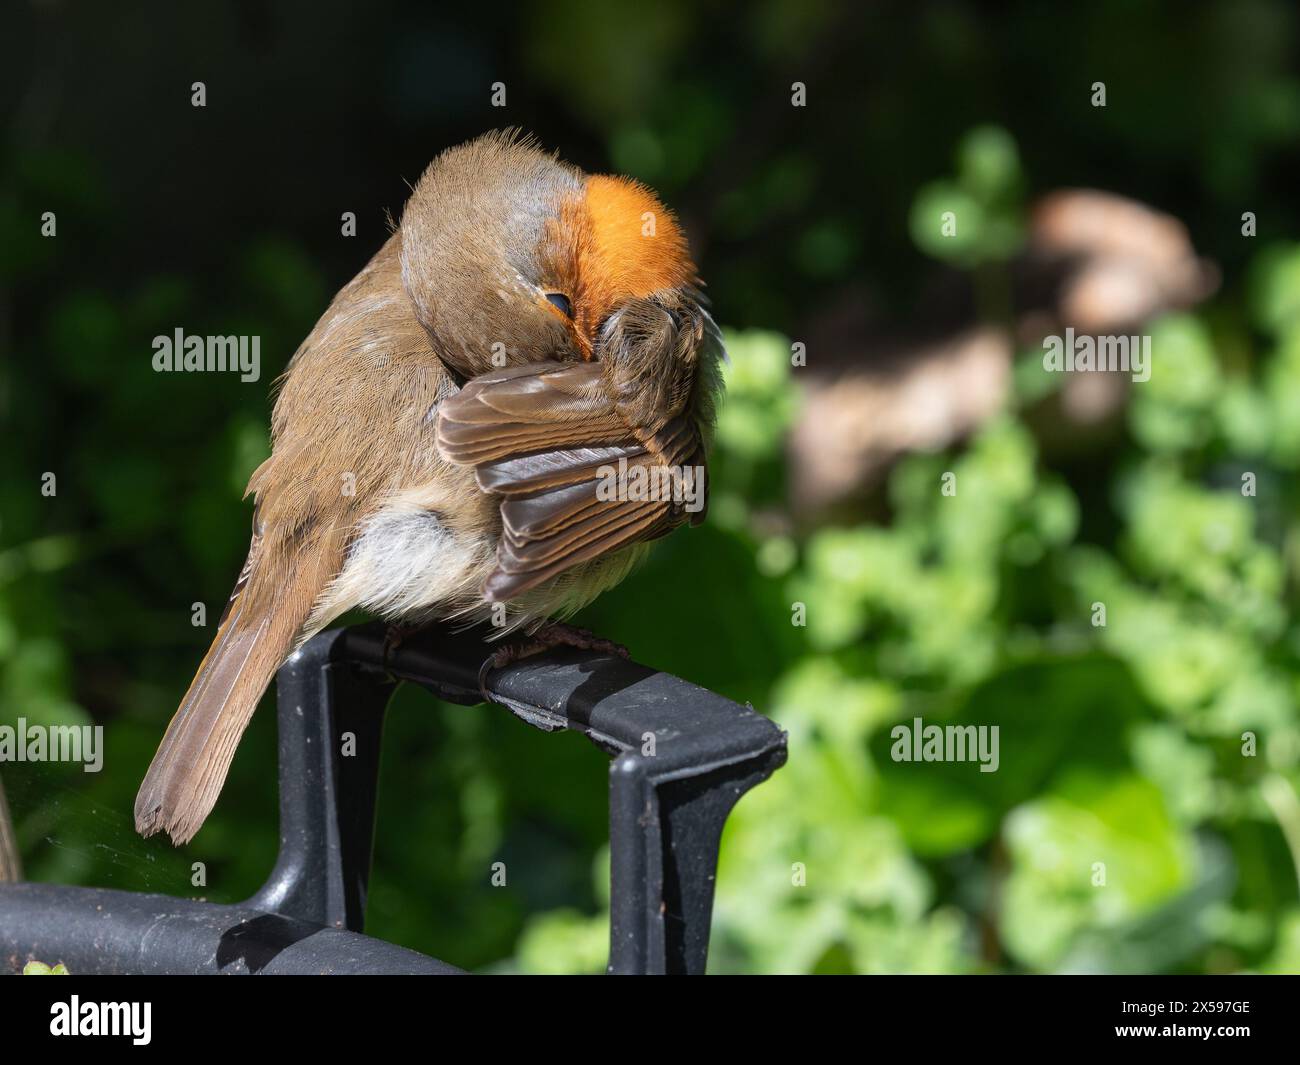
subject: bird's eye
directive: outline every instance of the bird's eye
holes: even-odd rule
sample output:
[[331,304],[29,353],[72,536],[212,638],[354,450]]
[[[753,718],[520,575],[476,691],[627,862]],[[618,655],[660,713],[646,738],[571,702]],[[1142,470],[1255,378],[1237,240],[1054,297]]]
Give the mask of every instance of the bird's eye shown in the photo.
[[573,312],[571,302],[566,295],[559,293],[547,293],[545,298],[563,314],[568,318],[572,318]]

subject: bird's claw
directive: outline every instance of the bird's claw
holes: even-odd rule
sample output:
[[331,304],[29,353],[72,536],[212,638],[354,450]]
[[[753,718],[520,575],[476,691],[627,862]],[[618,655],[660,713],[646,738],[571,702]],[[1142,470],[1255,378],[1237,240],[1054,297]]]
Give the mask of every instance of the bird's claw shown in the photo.
[[626,659],[630,655],[626,647],[613,641],[598,637],[589,631],[559,622],[547,622],[525,638],[502,646],[483,662],[478,675],[479,691],[485,702],[495,701],[487,688],[487,676],[495,669],[499,669],[516,661],[559,647],[567,647],[620,657]]

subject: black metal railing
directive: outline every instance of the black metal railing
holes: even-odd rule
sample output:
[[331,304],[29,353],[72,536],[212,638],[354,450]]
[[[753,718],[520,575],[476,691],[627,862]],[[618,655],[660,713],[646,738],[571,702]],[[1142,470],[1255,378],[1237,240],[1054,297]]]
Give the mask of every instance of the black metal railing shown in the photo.
[[[269,880],[244,905],[221,905],[150,894],[27,883],[0,885],[0,959],[60,960],[79,973],[450,973],[459,971],[446,963],[362,934],[373,837],[380,743],[385,708],[398,681],[414,682],[449,702],[480,703],[479,671],[492,649],[477,632],[455,633],[439,628],[419,631],[390,648],[383,625],[369,625],[323,632],[284,664],[278,675],[280,850]],[[524,659],[486,674],[489,697],[538,730],[579,730],[613,758],[610,767],[611,919],[609,973],[701,973],[706,962],[719,840],[726,819],[738,798],[785,762],[786,736],[765,717],[707,690],[617,656],[562,650]],[[342,757],[340,738],[349,731],[357,736],[351,757]]]

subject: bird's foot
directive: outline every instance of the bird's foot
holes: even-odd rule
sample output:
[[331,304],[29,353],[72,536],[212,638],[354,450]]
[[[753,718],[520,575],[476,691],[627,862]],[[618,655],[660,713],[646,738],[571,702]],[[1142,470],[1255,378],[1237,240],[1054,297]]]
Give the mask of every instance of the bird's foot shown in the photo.
[[559,622],[552,621],[544,624],[527,636],[501,646],[483,663],[478,676],[480,692],[485,702],[492,700],[486,686],[488,674],[519,660],[559,647],[568,647],[628,658],[630,653],[626,647],[613,641],[598,637],[589,631]]
[[429,621],[408,623],[400,622],[392,622],[387,625],[385,633],[383,656],[383,661],[386,668],[394,653],[401,647],[403,642],[429,626]]
[[546,623],[530,636],[530,640],[539,645],[536,650],[530,653],[562,646],[617,656],[625,659],[629,657],[629,651],[625,646],[610,640],[595,636],[591,631],[560,622],[552,621]]

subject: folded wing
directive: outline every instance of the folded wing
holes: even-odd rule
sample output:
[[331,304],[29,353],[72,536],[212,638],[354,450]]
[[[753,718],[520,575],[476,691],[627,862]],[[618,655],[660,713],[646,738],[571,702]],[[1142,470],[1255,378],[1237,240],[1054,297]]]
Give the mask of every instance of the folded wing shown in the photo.
[[474,467],[480,488],[501,498],[502,535],[496,569],[483,588],[492,602],[512,599],[567,569],[637,542],[655,539],[688,520],[701,521],[705,497],[704,454],[699,428],[686,412],[652,425],[631,425],[606,388],[600,363],[543,363],[509,367],[471,379],[457,395],[443,401],[439,411],[438,440],[447,460]]

